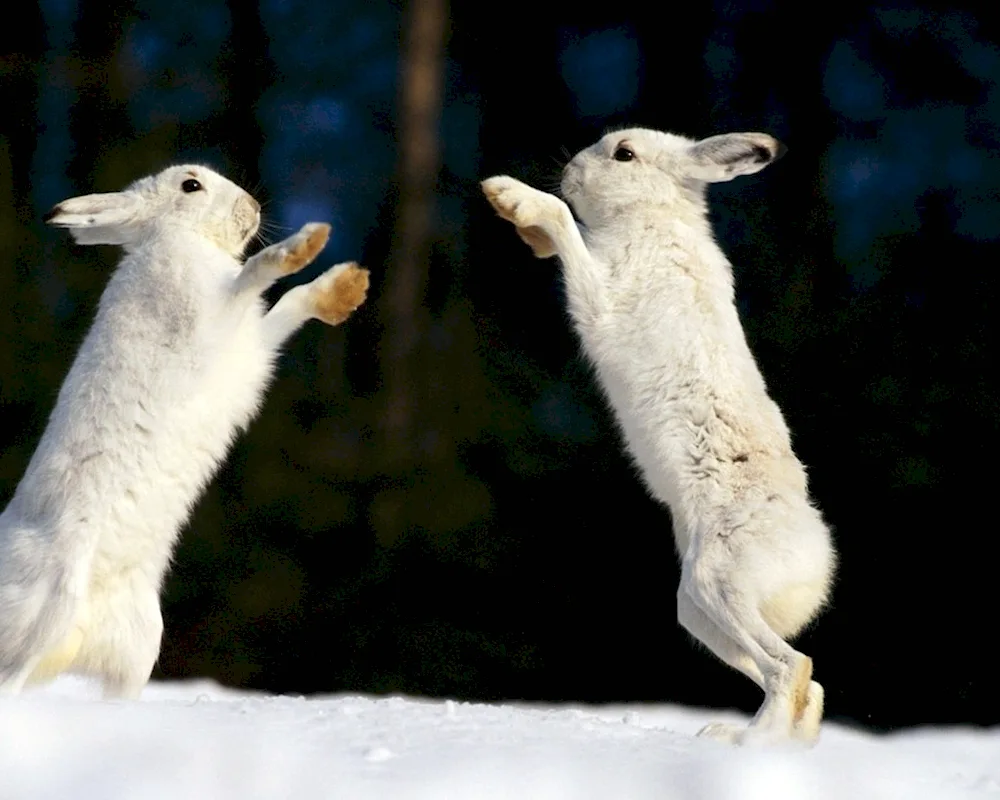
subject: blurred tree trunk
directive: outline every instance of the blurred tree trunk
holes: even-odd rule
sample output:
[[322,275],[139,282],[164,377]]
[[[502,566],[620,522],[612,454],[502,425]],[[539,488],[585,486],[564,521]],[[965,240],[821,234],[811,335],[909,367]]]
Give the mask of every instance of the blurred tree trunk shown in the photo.
[[410,0],[404,20],[405,34],[400,70],[399,121],[398,127],[399,157],[397,176],[398,197],[391,260],[384,297],[385,330],[381,350],[382,389],[385,401],[381,421],[382,457],[392,464],[410,468],[417,458],[418,440],[417,422],[423,382],[430,377],[420,362],[421,344],[427,325],[424,297],[430,252],[435,229],[435,191],[440,161],[438,129],[442,103],[444,75],[444,43],[447,20],[447,0]]
[[256,114],[257,106],[264,92],[273,85],[276,75],[276,67],[269,54],[270,42],[260,14],[259,2],[244,0],[226,0],[231,19],[231,31],[220,56],[218,71],[225,98],[218,120],[218,135],[214,138],[221,143],[233,178],[252,193],[261,185],[260,160],[264,143],[264,133]]

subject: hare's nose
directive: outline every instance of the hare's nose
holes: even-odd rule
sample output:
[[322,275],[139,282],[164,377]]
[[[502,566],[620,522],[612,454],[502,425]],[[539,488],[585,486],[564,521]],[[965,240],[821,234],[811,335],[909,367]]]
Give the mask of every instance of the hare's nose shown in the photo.
[[250,197],[250,203],[253,210],[256,214],[260,214],[261,208],[260,203],[252,197]]

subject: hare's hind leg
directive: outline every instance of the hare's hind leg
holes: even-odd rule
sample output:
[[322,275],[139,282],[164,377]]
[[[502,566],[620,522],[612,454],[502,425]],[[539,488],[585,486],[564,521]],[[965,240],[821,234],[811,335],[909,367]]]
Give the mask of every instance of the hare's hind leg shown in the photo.
[[91,594],[91,617],[73,667],[74,671],[100,678],[105,698],[137,699],[147,682],[159,653],[163,628],[158,592],[142,573],[135,571],[118,576],[93,590]]
[[369,272],[352,262],[334,266],[308,284],[294,287],[284,294],[264,318],[262,331],[269,348],[276,349],[308,319],[318,319],[329,325],[337,325],[345,321],[365,300],[369,284]]
[[[750,657],[737,643],[720,629],[695,603],[682,584],[677,593],[677,612],[679,624],[693,637],[727,665],[741,672],[755,682],[759,687],[764,688],[764,677],[754,661]],[[709,723],[700,730],[697,735],[731,743],[740,743],[746,730],[745,726],[723,723]]]
[[280,278],[296,273],[314,261],[327,244],[331,228],[327,223],[307,223],[294,235],[262,250],[247,260],[236,281],[233,294],[239,295],[249,292],[258,295]]
[[702,734],[739,743],[783,741],[794,739],[813,744],[819,734],[815,700],[820,699],[819,710],[821,715],[821,689],[813,689],[811,659],[795,650],[767,625],[760,613],[754,594],[744,589],[725,563],[713,563],[715,553],[711,551],[685,560],[682,575],[682,587],[694,603],[716,627],[736,645],[755,666],[761,678],[766,698],[747,729],[737,732],[731,726],[711,725]]
[[[682,589],[678,593],[678,620],[687,631],[722,661],[750,678],[761,688],[765,688],[764,678],[759,668],[744,650],[731,638],[719,629]],[[794,713],[791,737],[806,743],[813,743],[818,739],[823,712],[824,691],[821,685],[815,681],[810,681],[808,689]],[[746,726],[723,723],[709,723],[698,732],[698,736],[736,744],[742,743],[749,735]]]

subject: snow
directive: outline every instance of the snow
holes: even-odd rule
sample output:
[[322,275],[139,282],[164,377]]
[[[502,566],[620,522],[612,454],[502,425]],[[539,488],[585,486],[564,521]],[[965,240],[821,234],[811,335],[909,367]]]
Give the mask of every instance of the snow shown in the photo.
[[705,722],[746,720],[741,715],[669,706],[551,707],[340,695],[308,698],[238,692],[208,682],[150,683],[139,702],[101,702],[91,684],[66,676],[47,687],[0,700],[0,800],[61,800],[285,798],[492,800],[502,798],[530,800],[646,800],[781,800],[788,798],[863,800],[870,798],[1000,798],[1000,729],[926,728],[879,736],[826,722],[820,743],[813,750],[735,748],[692,736]]

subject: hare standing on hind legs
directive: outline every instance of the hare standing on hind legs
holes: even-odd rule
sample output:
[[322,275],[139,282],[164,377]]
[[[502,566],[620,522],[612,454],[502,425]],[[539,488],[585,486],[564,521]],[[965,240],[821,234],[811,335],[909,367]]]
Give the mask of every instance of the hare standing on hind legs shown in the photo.
[[56,205],[45,221],[69,229],[78,243],[121,245],[125,253],[102,295],[94,321],[61,388],[54,411],[16,492],[0,518],[0,692],[17,693],[26,682],[45,681],[64,671],[99,677],[106,697],[137,697],[148,680],[159,651],[162,628],[159,591],[175,542],[196,500],[223,460],[235,436],[256,415],[282,343],[310,318],[337,326],[365,300],[369,273],[352,263],[336,265],[309,283],[289,289],[267,313],[260,294],[279,278],[297,272],[313,261],[328,241],[329,225],[314,223],[241,263],[241,255],[260,224],[259,204],[239,187],[206,167],[185,165],[139,180],[121,192],[75,197]]
[[748,728],[719,724],[707,725],[700,734],[731,742],[799,740],[813,744],[819,735],[824,690],[812,678],[812,661],[785,643],[812,620],[827,600],[836,561],[829,531],[809,499],[805,471],[793,453],[784,417],[769,395],[747,343],[735,307],[732,268],[714,239],[707,215],[705,184],[757,172],[783,153],[783,146],[762,133],[733,133],[699,141],[643,128],[613,132],[575,156],[564,169],[561,190],[582,225],[563,201],[503,175],[482,182],[488,200],[541,259],[557,254],[562,262],[570,315],[623,433],[627,446],[652,494],[671,509],[682,570],[677,598],[679,623],[723,661],[748,676],[764,690],[765,700]]

